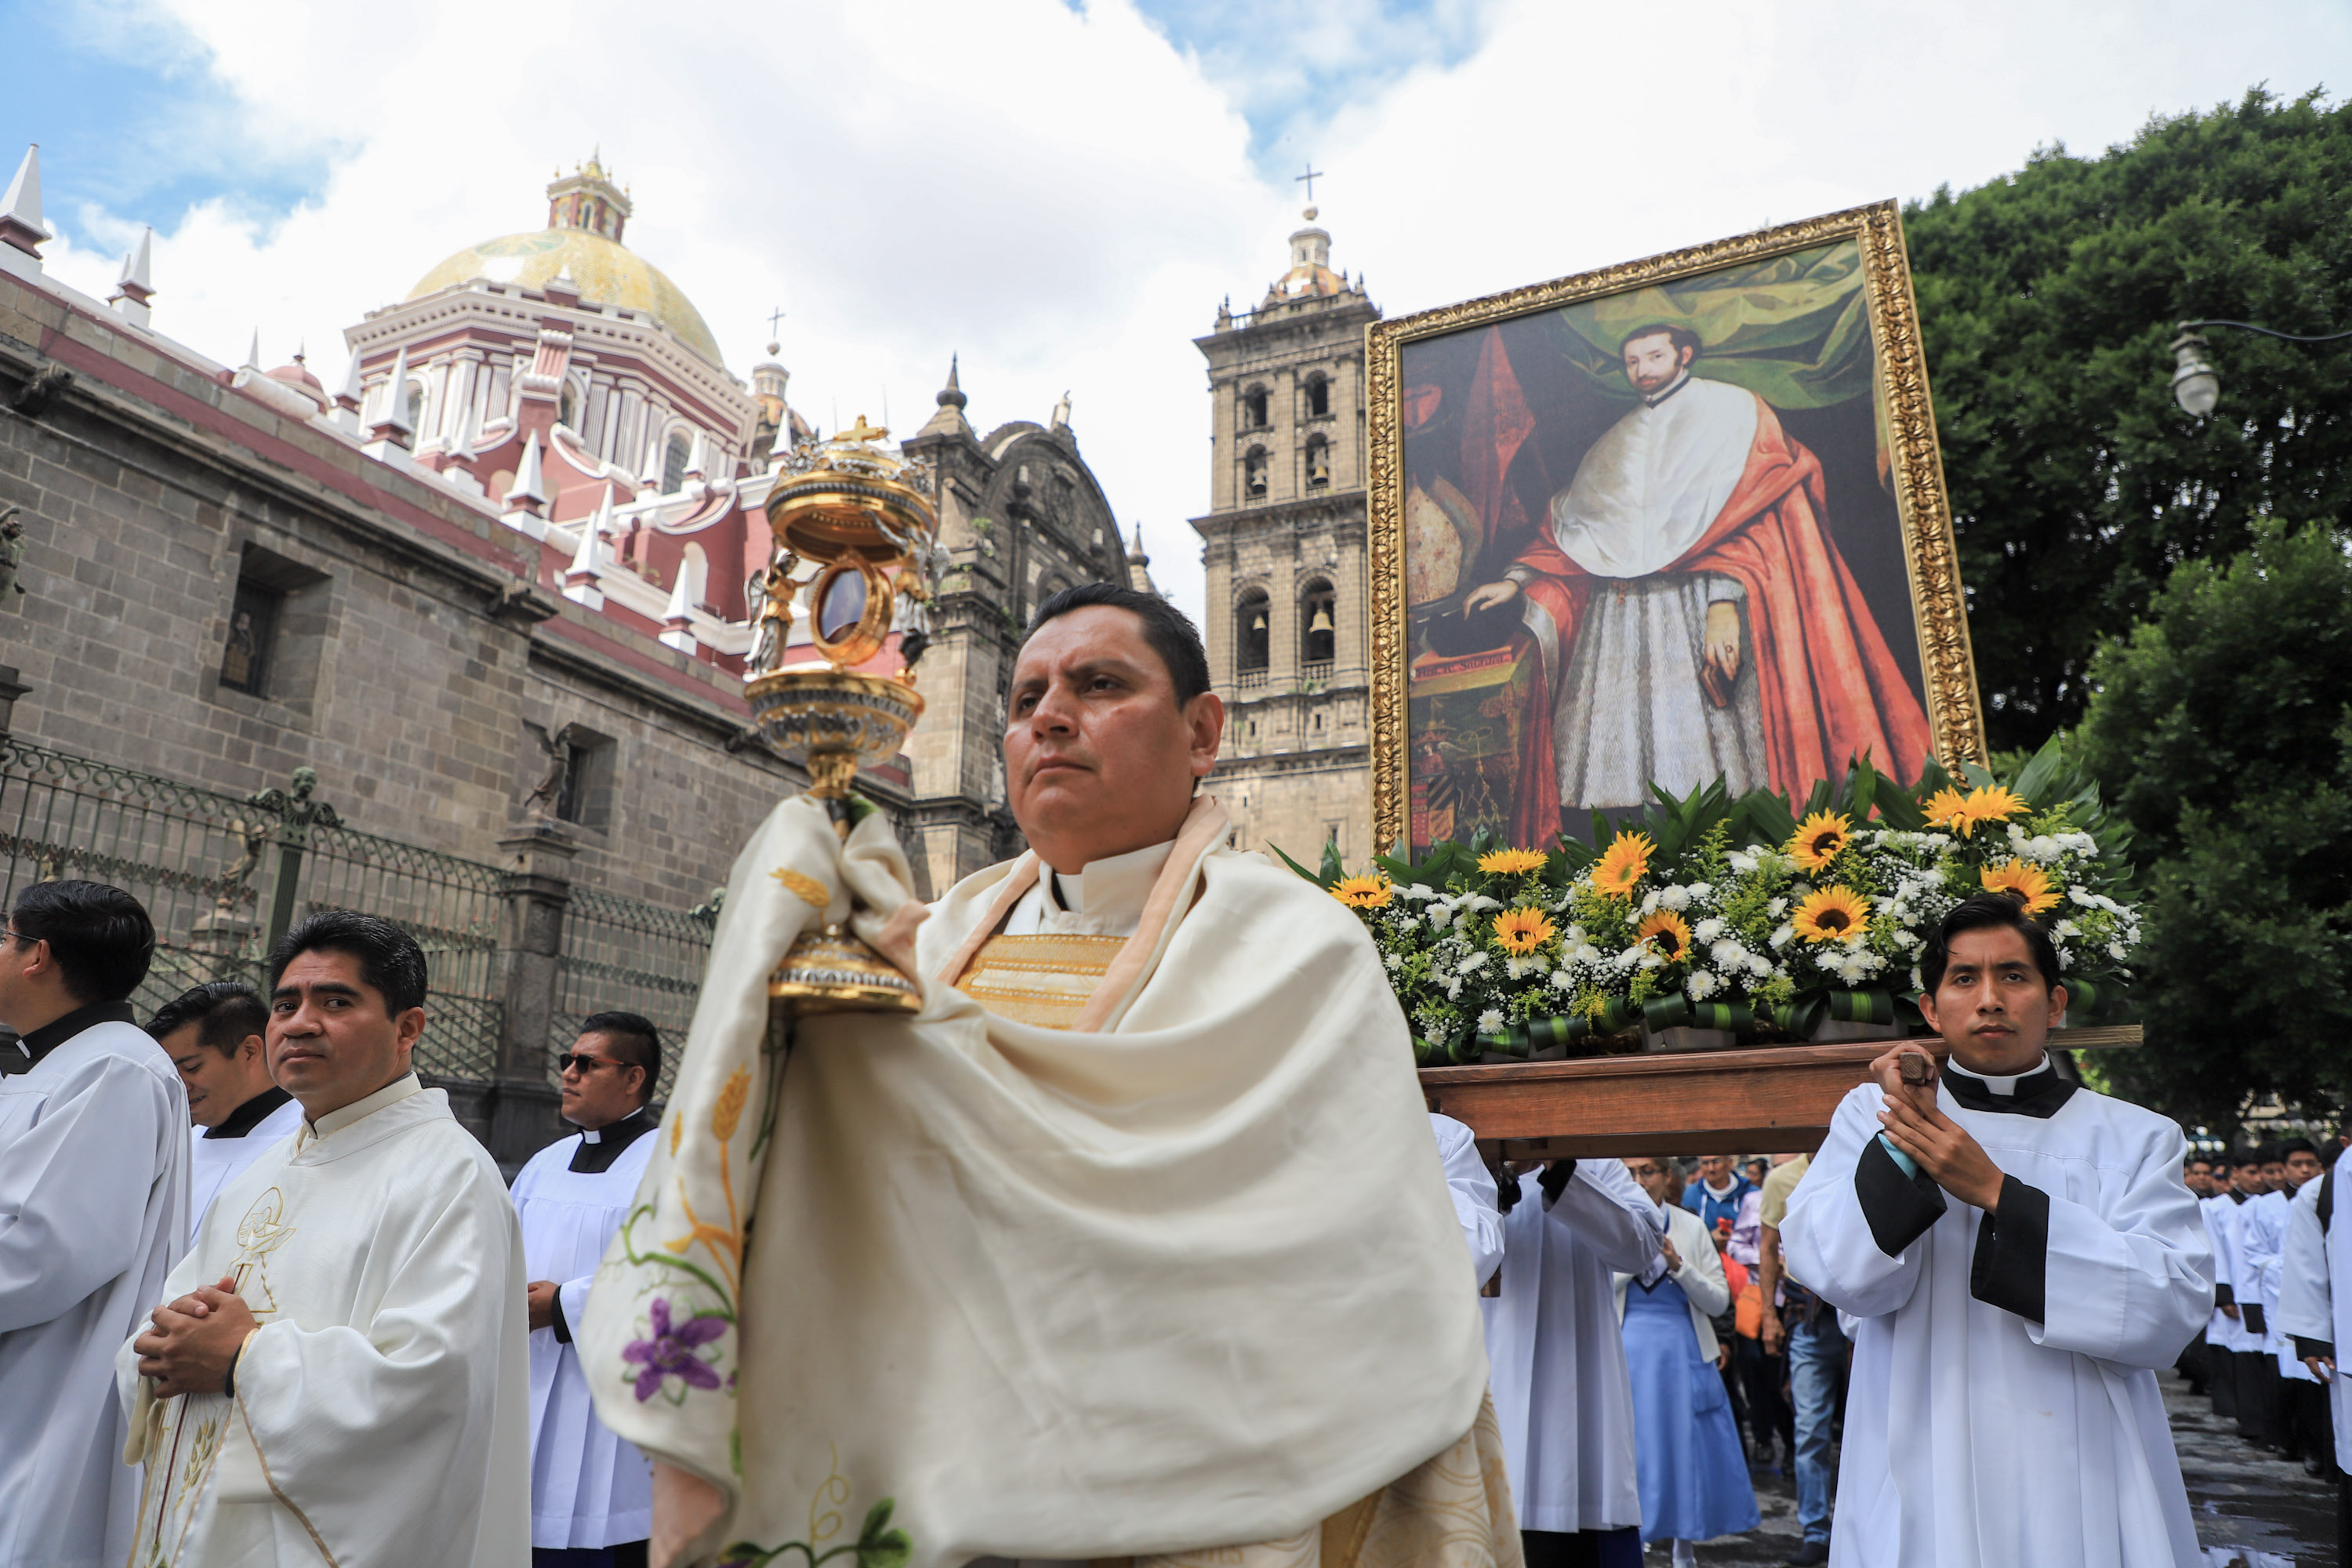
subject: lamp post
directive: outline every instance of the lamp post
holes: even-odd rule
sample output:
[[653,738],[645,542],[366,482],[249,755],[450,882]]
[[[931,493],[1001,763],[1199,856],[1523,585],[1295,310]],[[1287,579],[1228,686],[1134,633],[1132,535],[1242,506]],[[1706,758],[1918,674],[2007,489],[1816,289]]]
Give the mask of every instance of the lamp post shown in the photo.
[[2181,321],[2170,347],[2177,363],[2169,381],[2176,401],[2186,413],[2200,418],[2210,415],[2217,405],[2220,392],[2219,374],[2206,356],[2210,345],[2201,330],[2221,327],[2246,331],[2286,342],[2301,343],[2325,343],[2352,338],[2352,331],[2310,336],[2293,334],[2242,321],[2207,320]]

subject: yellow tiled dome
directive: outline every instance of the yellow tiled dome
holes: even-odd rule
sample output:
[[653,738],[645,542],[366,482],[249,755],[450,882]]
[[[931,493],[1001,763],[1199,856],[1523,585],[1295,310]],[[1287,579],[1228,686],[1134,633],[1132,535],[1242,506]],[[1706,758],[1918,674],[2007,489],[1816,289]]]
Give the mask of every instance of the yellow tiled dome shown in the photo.
[[551,228],[495,238],[457,252],[429,270],[407,296],[411,300],[477,278],[505,285],[540,290],[567,268],[583,300],[649,314],[688,347],[723,370],[723,358],[704,320],[680,289],[662,272],[618,243],[581,228]]

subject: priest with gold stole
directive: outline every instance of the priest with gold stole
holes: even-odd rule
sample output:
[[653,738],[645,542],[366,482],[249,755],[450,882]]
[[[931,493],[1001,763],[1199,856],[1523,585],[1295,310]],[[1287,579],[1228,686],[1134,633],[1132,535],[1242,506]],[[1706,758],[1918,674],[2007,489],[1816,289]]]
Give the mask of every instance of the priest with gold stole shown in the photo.
[[[1195,785],[1213,769],[1224,719],[1193,626],[1157,596],[1094,584],[1047,599],[1019,653],[1003,737],[1008,796],[1031,850],[965,879],[927,910],[912,900],[903,854],[878,813],[838,837],[820,801],[787,801],[755,835],[734,868],[675,1093],[643,1187],[592,1289],[580,1347],[603,1420],[657,1460],[654,1563],[799,1563],[853,1547],[859,1563],[952,1568],[977,1562],[1306,1568],[1517,1568],[1520,1560],[1475,1302],[1402,1016],[1361,926],[1314,885],[1228,843],[1227,818]],[[844,925],[921,980],[920,1012],[826,1014],[771,1026],[769,978],[802,933]]]

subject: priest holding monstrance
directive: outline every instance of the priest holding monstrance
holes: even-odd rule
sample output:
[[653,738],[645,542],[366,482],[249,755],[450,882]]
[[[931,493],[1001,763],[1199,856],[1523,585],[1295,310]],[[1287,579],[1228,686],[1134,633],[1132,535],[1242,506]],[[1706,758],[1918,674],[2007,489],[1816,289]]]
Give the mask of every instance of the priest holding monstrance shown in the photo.
[[[1423,1111],[1405,1027],[1362,928],[1309,883],[1226,845],[1226,817],[1195,785],[1214,763],[1223,720],[1193,627],[1156,596],[1094,584],[1042,605],[1014,668],[1003,739],[1009,801],[1032,850],[966,879],[926,912],[887,824],[845,799],[789,801],[755,835],[733,870],[702,996],[646,1183],[591,1293],[582,1350],[604,1421],[658,1460],[654,1561],[767,1563],[856,1546],[859,1562],[958,1565],[978,1559],[1161,1563],[1204,1551],[1229,1563],[1516,1564],[1519,1558],[1462,1241]],[[806,999],[887,998],[891,967],[919,977],[919,1011],[811,1012]],[[843,668],[835,695],[792,699],[836,721],[866,677]],[[777,710],[784,671],[751,681],[755,712]],[[771,1026],[772,981],[802,1012]],[[838,559],[809,588],[822,621]]]

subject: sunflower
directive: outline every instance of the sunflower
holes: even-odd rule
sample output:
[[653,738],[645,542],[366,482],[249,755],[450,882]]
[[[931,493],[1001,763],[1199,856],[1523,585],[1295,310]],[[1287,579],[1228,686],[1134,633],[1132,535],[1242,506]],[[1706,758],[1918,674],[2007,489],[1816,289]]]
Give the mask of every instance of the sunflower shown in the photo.
[[1333,896],[1349,907],[1362,909],[1379,909],[1390,904],[1394,893],[1393,886],[1386,877],[1370,874],[1345,879],[1330,889]]
[[1964,837],[1971,825],[1967,805],[1967,796],[1956,788],[1947,787],[1935,793],[1926,804],[1925,814],[1928,826],[1960,832]]
[[1870,900],[1843,885],[1832,885],[1808,895],[1798,906],[1790,920],[1796,935],[1808,942],[1817,943],[1857,939],[1865,931],[1871,910]]
[[1514,909],[1496,917],[1493,924],[1494,935],[1507,952],[1516,955],[1531,954],[1554,936],[1556,928],[1541,910],[1530,908]]
[[1514,875],[1538,870],[1544,866],[1546,859],[1544,853],[1531,849],[1505,848],[1494,851],[1479,858],[1477,864],[1479,871],[1499,875]]
[[1692,941],[1689,927],[1679,914],[1661,909],[1644,920],[1636,930],[1636,942],[1651,942],[1661,957],[1670,963],[1680,962],[1686,957]]
[[2057,905],[2060,899],[2047,874],[2039,868],[2012,858],[1996,866],[1986,867],[1980,872],[1981,885],[1990,891],[2012,893],[2022,901],[2024,913],[2038,914]]
[[1973,789],[1968,797],[1967,811],[1971,826],[2002,821],[2030,810],[2030,802],[2005,787],[1990,786]]
[[1646,873],[1654,845],[1644,834],[1621,830],[1593,868],[1591,883],[1596,891],[1610,897],[1629,899]]
[[1826,868],[1851,841],[1852,825],[1849,818],[1842,814],[1817,812],[1807,816],[1789,843],[1787,850],[1805,869],[1818,871]]

